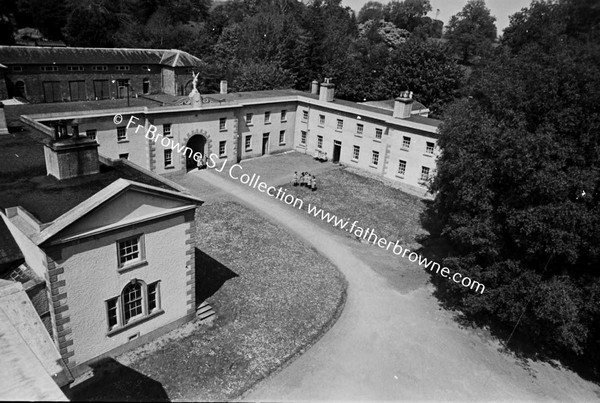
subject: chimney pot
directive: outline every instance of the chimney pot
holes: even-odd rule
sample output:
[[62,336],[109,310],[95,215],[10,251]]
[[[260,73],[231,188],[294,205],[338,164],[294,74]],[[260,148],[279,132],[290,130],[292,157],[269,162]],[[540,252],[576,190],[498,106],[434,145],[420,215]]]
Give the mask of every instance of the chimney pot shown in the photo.
[[317,95],[319,92],[319,84],[317,80],[313,80],[311,84],[311,94]]
[[220,94],[227,94],[228,90],[227,85],[227,80],[221,80],[220,83]]

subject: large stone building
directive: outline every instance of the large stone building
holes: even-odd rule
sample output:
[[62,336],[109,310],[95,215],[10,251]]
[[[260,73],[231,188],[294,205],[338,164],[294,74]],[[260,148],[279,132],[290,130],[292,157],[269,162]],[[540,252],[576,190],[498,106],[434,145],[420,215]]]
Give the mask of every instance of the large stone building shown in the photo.
[[[311,93],[294,90],[279,90],[238,93],[227,93],[225,82],[221,94],[203,96],[193,100],[187,97],[172,97],[171,105],[95,111],[65,112],[46,114],[31,114],[22,119],[41,123],[65,132],[75,131],[97,140],[101,154],[111,158],[125,158],[158,174],[189,169],[198,165],[193,156],[197,152],[208,158],[213,155],[209,167],[226,160],[237,162],[244,159],[292,150],[314,155],[327,156],[329,161],[340,163],[395,182],[405,189],[422,196],[426,194],[426,183],[434,173],[438,151],[436,144],[438,127],[441,122],[423,115],[428,112],[423,106],[413,101],[411,93],[403,93],[399,98],[385,102],[357,103],[334,99],[334,85],[326,81],[319,86],[315,81]],[[114,118],[117,114],[123,118],[115,124]],[[152,127],[156,134],[146,135]]]
[[191,89],[191,73],[201,65],[201,60],[181,50],[141,49],[117,49],[54,47],[0,46],[0,99],[20,97],[32,103],[95,100],[99,99],[122,98],[136,94],[164,93],[174,95],[188,93]]

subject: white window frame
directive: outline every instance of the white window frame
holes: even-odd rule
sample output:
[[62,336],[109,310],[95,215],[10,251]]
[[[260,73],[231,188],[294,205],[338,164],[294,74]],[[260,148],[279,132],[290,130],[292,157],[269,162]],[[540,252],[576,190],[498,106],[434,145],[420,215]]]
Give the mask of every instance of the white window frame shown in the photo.
[[322,149],[323,143],[323,136],[319,135],[317,135],[317,149]]
[[309,117],[309,113],[308,110],[302,110],[302,119],[303,121],[307,121]]
[[254,124],[252,123],[253,117],[253,113],[246,113],[245,119],[247,127],[248,126]]
[[407,162],[404,160],[399,160],[397,175],[404,176],[406,173]]
[[281,130],[279,134],[279,145],[285,145],[286,141],[285,136],[286,138],[286,132],[285,130]]
[[319,126],[324,126],[325,124],[325,119],[326,119],[325,115],[321,114],[319,116]]
[[301,135],[300,142],[301,145],[306,145],[307,141],[307,131],[301,131]]
[[269,111],[265,111],[264,116],[264,123],[266,124],[270,124],[271,122],[271,112]]
[[341,130],[339,131],[343,130],[343,120],[341,119],[337,119],[336,130]]
[[221,157],[226,155],[226,145],[227,141],[224,140],[219,142],[219,156]]
[[375,131],[375,139],[377,140],[381,140],[382,138],[383,133],[383,129],[379,128],[376,128]]
[[353,145],[353,150],[352,159],[353,161],[357,161],[359,160],[360,152],[360,146],[356,145]]
[[166,168],[173,167],[173,151],[170,149],[165,149],[164,152],[164,167]]
[[172,136],[172,124],[170,123],[166,123],[164,124],[163,125],[163,136],[167,137]]
[[409,148],[410,150],[411,141],[411,137],[407,136],[403,136],[402,149],[408,150]]
[[287,120],[287,110],[281,110],[281,122],[286,122]]
[[372,153],[371,165],[376,166],[378,166],[379,160],[379,151],[375,150],[373,150]]
[[364,125],[360,123],[357,123],[356,130],[356,135],[358,136],[362,136],[364,131]]
[[[132,267],[136,267],[140,264],[145,262],[144,237],[141,233],[136,235],[116,240],[117,268],[120,269],[127,269]],[[127,247],[126,243],[135,240],[135,244],[137,245],[137,256],[132,259],[124,260],[124,255],[122,255],[122,250]]]
[[[108,336],[112,335],[129,328],[133,327],[147,319],[162,313],[161,285],[161,281],[155,281],[151,283],[147,283],[139,279],[134,278],[128,283],[124,285],[118,296],[105,300],[105,313]],[[138,286],[141,294],[139,297],[141,312],[126,319],[127,313],[126,290],[131,286]],[[153,302],[155,307],[151,308],[150,299],[152,294],[154,294]]]
[[[120,142],[125,142],[128,140],[127,137],[127,130],[126,126],[120,126],[122,127],[117,127],[117,141]],[[123,136],[119,136],[122,132]]]
[[252,149],[252,142],[251,144],[252,135],[246,135],[245,140],[245,151],[251,151]]
[[89,139],[96,140],[97,138],[97,130],[95,129],[89,129],[85,131],[86,135],[86,137],[91,138]]
[[219,131],[227,131],[227,118],[220,118],[219,121]]
[[425,154],[429,155],[433,155],[435,147],[435,143],[433,142],[426,142],[426,145]]
[[422,167],[420,179],[421,182],[426,182],[429,180],[430,174],[431,171],[429,167],[423,166]]

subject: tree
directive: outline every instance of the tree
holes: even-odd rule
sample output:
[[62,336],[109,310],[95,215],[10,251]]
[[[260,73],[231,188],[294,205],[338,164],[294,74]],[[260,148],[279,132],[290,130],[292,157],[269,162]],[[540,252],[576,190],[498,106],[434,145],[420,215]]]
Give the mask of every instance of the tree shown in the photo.
[[386,20],[395,24],[398,28],[405,29],[410,32],[413,32],[418,26],[422,24],[422,20],[432,8],[429,0],[406,0],[402,1],[392,0],[384,7],[384,16]]
[[382,3],[375,1],[369,1],[364,4],[358,14],[357,21],[360,24],[364,23],[369,20],[379,21],[384,18],[384,6]]
[[231,89],[236,92],[266,90],[275,89],[290,88],[293,84],[295,80],[292,73],[278,66],[274,63],[257,62],[240,64],[235,70],[235,75],[231,80]]
[[[600,310],[598,306],[600,285],[600,150],[600,44],[587,42],[588,33],[580,30],[570,33],[558,20],[569,14],[569,5],[576,4],[574,0],[548,8],[567,6],[559,13],[552,12],[547,22],[538,2],[513,19],[506,40],[516,48],[503,47],[491,58],[475,68],[470,80],[467,98],[454,103],[446,113],[438,144],[442,151],[431,190],[437,193],[431,213],[440,226],[440,233],[452,246],[450,255],[443,260],[444,265],[486,285],[485,295],[473,294],[470,290],[448,283],[439,283],[446,297],[471,318],[488,323],[501,323],[509,332],[518,324],[516,332],[552,354],[570,354],[589,367],[600,371]],[[542,40],[537,43],[528,43],[521,34],[526,25]],[[536,26],[538,21],[546,21],[546,27]]]
[[482,56],[490,51],[492,43],[496,40],[497,31],[494,23],[496,18],[490,15],[490,10],[486,8],[484,0],[469,0],[459,13],[451,17],[446,34],[450,46],[453,50],[461,59],[463,63],[467,64],[476,56]]
[[94,47],[110,47],[114,46],[114,34],[118,29],[120,25],[118,17],[119,13],[119,7],[113,0],[95,1],[81,1],[77,0],[69,2],[69,7],[72,11],[68,15],[67,22],[63,30],[63,33],[66,43],[71,46]]

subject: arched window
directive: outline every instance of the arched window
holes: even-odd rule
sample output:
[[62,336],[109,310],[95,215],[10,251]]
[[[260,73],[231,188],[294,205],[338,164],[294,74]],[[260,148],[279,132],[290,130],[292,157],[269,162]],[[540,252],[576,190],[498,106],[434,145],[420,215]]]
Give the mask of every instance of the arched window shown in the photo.
[[25,83],[22,81],[20,80],[15,83],[16,92],[16,96],[22,97],[25,98],[26,96],[26,92]]
[[143,303],[142,286],[141,282],[137,281],[128,284],[124,289],[122,294],[123,296],[124,320],[125,323],[129,323],[131,319],[143,314]]
[[123,328],[133,326],[140,320],[152,316],[161,312],[160,289],[160,281],[149,284],[137,279],[133,279],[124,287],[120,295],[106,301],[106,305],[108,332],[117,331]]
[[150,90],[150,82],[148,78],[144,78],[143,81],[143,94],[149,94]]

